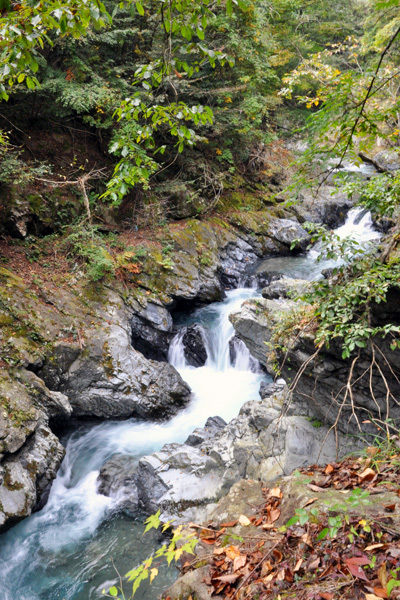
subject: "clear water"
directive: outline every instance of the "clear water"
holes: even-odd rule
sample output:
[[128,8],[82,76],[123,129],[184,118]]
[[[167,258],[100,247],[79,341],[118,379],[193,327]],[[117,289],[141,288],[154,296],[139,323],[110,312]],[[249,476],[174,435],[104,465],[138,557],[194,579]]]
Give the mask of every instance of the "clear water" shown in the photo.
[[[101,597],[101,588],[111,585],[117,576],[112,563],[122,575],[151,553],[158,540],[147,535],[143,539],[143,516],[134,521],[117,512],[117,500],[97,494],[96,481],[99,470],[106,460],[116,453],[123,453],[138,458],[159,449],[167,442],[183,442],[195,427],[203,426],[209,416],[219,415],[227,421],[236,416],[243,403],[251,399],[257,399],[259,386],[264,376],[250,371],[251,358],[246,348],[241,346],[235,365],[230,364],[229,341],[234,332],[227,316],[245,300],[258,294],[252,289],[240,289],[229,292],[224,301],[199,310],[188,318],[187,322],[198,322],[204,327],[209,357],[205,366],[197,369],[186,365],[179,335],[171,346],[170,360],[192,388],[193,396],[189,405],[175,417],[166,423],[139,422],[133,419],[122,422],[107,422],[75,432],[67,442],[66,455],[45,507],[0,537],[0,600],[90,600]],[[176,575],[173,569],[164,573],[150,588],[143,588],[136,597],[148,600],[156,599],[160,592]]]
[[[213,304],[181,319],[180,325],[198,323],[203,326],[208,353],[207,365],[196,369],[187,365],[184,357],[181,337],[179,333],[171,345],[170,360],[192,388],[193,396],[189,405],[178,415],[166,423],[149,423],[132,420],[121,422],[105,422],[99,425],[83,427],[67,440],[66,455],[59,473],[53,484],[48,502],[42,510],[22,522],[0,537],[0,600],[93,600],[100,597],[102,588],[111,586],[116,580],[116,568],[122,575],[149,555],[158,543],[157,534],[143,536],[142,516],[135,521],[118,512],[116,500],[97,494],[96,479],[100,468],[114,453],[123,453],[138,458],[159,449],[167,442],[183,442],[194,428],[202,426],[209,416],[219,415],[228,421],[235,416],[245,401],[258,398],[258,388],[264,375],[250,371],[252,360],[245,346],[239,346],[235,364],[230,364],[229,341],[234,332],[227,316],[239,307],[244,300],[258,295],[253,289],[240,289],[229,292],[223,302]],[[266,262],[281,275],[311,279],[319,277],[322,269],[332,265],[316,262],[319,249],[314,249],[303,257],[270,259]],[[346,224],[336,231],[340,236],[353,235],[362,243],[379,238],[379,234],[374,231],[370,215],[357,209],[350,211]],[[139,600],[154,600],[176,575],[173,569],[164,571],[149,588],[143,587],[136,596]]]
[[[331,268],[339,264],[331,260],[317,260],[320,254],[318,244],[307,253],[301,256],[290,257],[292,256],[269,258],[262,262],[258,269],[266,270],[272,275],[283,275],[287,277],[309,280],[316,280],[321,278],[321,272],[325,269]],[[371,214],[363,209],[356,208],[349,211],[345,224],[335,230],[336,234],[343,239],[347,237],[355,239],[362,246],[380,238],[381,234],[374,229]]]

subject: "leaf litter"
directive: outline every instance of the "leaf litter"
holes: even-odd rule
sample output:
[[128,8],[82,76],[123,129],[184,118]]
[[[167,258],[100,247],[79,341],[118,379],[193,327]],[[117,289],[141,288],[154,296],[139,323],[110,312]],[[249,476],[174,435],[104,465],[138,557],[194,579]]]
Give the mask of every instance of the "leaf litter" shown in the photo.
[[[400,598],[400,531],[395,512],[396,504],[379,506],[379,513],[372,518],[359,518],[363,509],[355,503],[351,510],[340,511],[334,506],[326,511],[316,509],[312,505],[320,498],[314,497],[304,503],[299,514],[307,513],[306,517],[283,526],[277,524],[285,497],[279,487],[263,488],[264,503],[253,516],[240,515],[236,521],[224,523],[218,528],[214,525],[200,530],[200,541],[214,547],[209,563],[209,571],[204,583],[210,588],[210,595],[229,600],[275,599],[322,600],[368,600]],[[396,460],[391,459],[377,464],[369,459],[350,458],[324,466],[311,466],[302,470],[300,475],[308,478],[308,487],[316,491],[331,489],[342,491],[344,500],[354,490],[368,490],[369,495],[393,490],[400,497],[400,473]],[[239,524],[246,527],[250,524],[260,530],[260,536],[238,536],[229,530]],[[192,566],[182,570],[191,570]]]

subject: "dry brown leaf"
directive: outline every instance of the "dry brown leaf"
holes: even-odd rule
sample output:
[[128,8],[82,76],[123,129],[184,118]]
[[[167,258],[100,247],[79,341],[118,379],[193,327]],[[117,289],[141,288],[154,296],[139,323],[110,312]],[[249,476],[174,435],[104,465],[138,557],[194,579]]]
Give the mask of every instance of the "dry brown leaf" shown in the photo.
[[270,521],[273,523],[279,519],[281,513],[280,509],[273,509],[270,511],[269,518],[270,516]]
[[310,570],[314,570],[319,566],[320,562],[320,558],[318,557],[313,561],[311,562],[308,568]]
[[333,600],[334,598],[334,594],[327,592],[320,592],[320,596],[325,600]]
[[271,529],[276,529],[276,527],[271,523],[267,524],[262,525],[262,529],[266,530]]
[[366,449],[366,453],[371,457],[373,457],[380,452],[380,449],[377,447],[373,446],[371,447],[367,447]]
[[386,512],[394,512],[396,507],[396,504],[392,504],[390,505],[386,505],[384,508]]
[[374,470],[370,468],[366,468],[359,476],[362,482],[367,481],[372,481],[377,475]]
[[279,487],[277,487],[272,489],[271,489],[269,493],[269,496],[277,498],[282,499],[283,495],[283,494]]
[[380,597],[375,595],[376,594],[371,594],[365,593],[365,596],[366,600],[381,600],[381,598]]
[[301,536],[301,540],[306,544],[311,547],[313,547],[312,542],[311,536],[306,532],[305,534]]
[[249,526],[251,523],[251,521],[244,515],[240,515],[238,522],[243,526]]
[[308,488],[315,492],[320,492],[325,491],[325,489],[316,485],[312,484],[308,484]]
[[305,507],[309,506],[315,502],[319,499],[318,497],[315,497],[310,499],[303,505],[302,509],[303,508],[307,508]]
[[272,570],[273,566],[270,562],[271,561],[267,561],[263,563],[261,570],[261,578],[263,578]]
[[383,563],[379,568],[377,573],[379,581],[382,587],[382,588],[386,588],[388,581],[388,576],[386,567],[386,563]]
[[285,569],[280,569],[277,575],[277,581],[284,581],[285,579]]
[[373,590],[376,595],[380,598],[384,598],[384,599],[388,598],[387,591],[385,590],[387,589],[374,587]]
[[215,548],[213,552],[214,555],[219,555],[225,553],[225,551],[226,549],[222,547],[218,548]]
[[237,557],[234,560],[233,568],[234,572],[238,571],[240,569],[245,565],[247,560],[247,556],[245,555],[241,555]]
[[328,464],[325,470],[325,474],[328,475],[334,471],[334,467],[332,465]]
[[232,560],[233,560],[239,556],[240,556],[241,553],[239,548],[240,547],[231,545],[231,546],[226,547],[225,550],[226,556]]
[[236,520],[232,521],[224,523],[221,524],[221,528],[228,527],[233,527],[237,525],[238,521],[239,520]]
[[302,564],[304,559],[299,559],[296,564],[294,570],[294,572],[296,572],[300,570]]
[[235,574],[226,574],[228,575],[223,575],[219,577],[216,577],[215,580],[219,581],[222,583],[232,583],[236,581],[240,576],[241,575]]
[[375,549],[381,548],[385,546],[385,544],[381,543],[376,543],[378,544],[373,544],[368,546],[363,550],[367,551],[371,551]]
[[263,583],[267,583],[273,580],[275,576],[275,572],[271,573],[265,577],[264,576]]

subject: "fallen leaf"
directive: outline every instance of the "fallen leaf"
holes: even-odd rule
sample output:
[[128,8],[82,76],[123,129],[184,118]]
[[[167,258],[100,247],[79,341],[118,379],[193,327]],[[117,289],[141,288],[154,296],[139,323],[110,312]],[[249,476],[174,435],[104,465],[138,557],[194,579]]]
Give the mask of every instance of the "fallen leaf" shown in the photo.
[[315,492],[318,492],[325,491],[325,489],[316,485],[312,484],[308,484],[308,488]]
[[294,572],[296,572],[300,570],[302,564],[304,559],[299,559],[296,564],[294,570]]
[[240,515],[238,522],[243,526],[249,526],[251,523],[249,519],[244,515]]
[[224,523],[221,524],[221,528],[226,527],[233,527],[237,525],[238,521],[239,520],[234,520],[236,521],[232,521]]
[[325,470],[325,474],[327,475],[333,472],[334,471],[334,467],[332,465],[328,464]]
[[276,529],[275,526],[271,523],[267,524],[262,525],[262,529],[266,530],[271,529]]
[[285,579],[285,569],[282,569],[278,572],[277,577],[277,581],[284,581]]
[[237,557],[234,560],[233,568],[234,572],[238,571],[240,569],[245,565],[247,560],[247,556],[245,555],[241,555]]
[[334,595],[332,593],[324,592],[320,592],[320,596],[325,600],[332,600],[334,599]]
[[386,512],[394,512],[396,507],[396,504],[392,504],[390,505],[386,505],[384,508]]
[[318,497],[316,497],[309,499],[303,506],[303,508],[307,508],[305,507],[309,506],[318,500]]
[[374,587],[373,589],[374,593],[379,597],[377,598],[384,598],[384,599],[388,598],[387,592],[386,589]]
[[314,570],[319,566],[320,562],[320,558],[318,557],[313,561],[311,562],[308,568],[310,570]]
[[264,578],[271,571],[273,567],[270,561],[265,561],[262,566],[261,571],[261,578]]
[[273,554],[275,558],[278,563],[282,561],[283,559],[283,555],[279,550],[275,549],[273,550]]
[[206,544],[211,545],[212,545],[216,542],[216,538],[201,538],[201,541]]
[[215,578],[215,580],[217,580],[221,582],[222,583],[232,583],[236,581],[240,576],[241,575],[235,574],[226,574],[228,575],[223,575]]
[[386,568],[386,563],[383,563],[379,568],[377,573],[380,584],[381,584],[382,588],[386,588],[388,581],[388,576]]
[[282,499],[283,495],[279,487],[277,487],[270,490],[269,496],[277,498]]
[[312,547],[312,540],[310,534],[306,532],[305,534],[301,536],[301,540],[306,544],[311,547]]
[[366,600],[381,600],[381,598],[380,597],[375,595],[376,594],[369,594],[365,593],[365,596]]
[[353,576],[365,581],[369,581],[366,576],[364,571],[361,565],[363,564],[369,564],[369,559],[366,563],[364,562],[359,562],[366,559],[356,557],[344,560],[349,571]]
[[376,543],[378,544],[373,544],[368,546],[363,550],[367,551],[371,551],[376,549],[381,548],[385,546],[385,544],[381,543]]
[[269,518],[272,524],[273,523],[279,519],[281,513],[280,509],[273,509],[270,511]]
[[359,476],[362,482],[367,481],[372,481],[377,475],[373,469],[369,468],[368,468],[364,470]]
[[389,553],[392,557],[397,558],[400,556],[400,549],[398,548],[391,548],[389,551]]
[[231,546],[226,547],[225,550],[226,556],[232,560],[233,560],[239,556],[240,556],[241,553],[239,548],[240,547],[231,545]]
[[213,552],[214,555],[219,555],[225,553],[225,548],[221,547],[219,548],[215,548]]

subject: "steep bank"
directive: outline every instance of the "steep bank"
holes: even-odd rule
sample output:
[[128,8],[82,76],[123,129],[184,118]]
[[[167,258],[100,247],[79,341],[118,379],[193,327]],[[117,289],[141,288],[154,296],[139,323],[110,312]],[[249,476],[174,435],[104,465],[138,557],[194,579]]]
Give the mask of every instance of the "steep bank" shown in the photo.
[[[170,250],[166,255],[158,239],[147,247],[138,269],[136,259],[122,252],[123,279],[106,279],[103,283],[91,284],[77,264],[71,272],[57,268],[57,246],[48,245],[40,257],[33,261],[21,246],[3,245],[6,263],[1,269],[2,369],[2,427],[3,451],[1,464],[3,528],[29,514],[39,503],[59,465],[63,452],[57,440],[48,429],[49,422],[62,426],[72,418],[102,418],[135,416],[160,419],[170,416],[188,401],[190,390],[173,367],[153,359],[165,359],[173,327],[170,311],[177,307],[209,302],[222,297],[226,285],[235,285],[261,256],[287,253],[294,238],[307,236],[295,219],[274,209],[258,206],[259,210],[232,213],[228,216],[212,217],[204,221],[190,220],[162,231],[162,237]],[[28,461],[18,462],[18,457],[28,450],[41,427],[47,428],[49,445],[42,453],[40,465],[34,475]],[[17,457],[19,471],[13,469],[11,479],[8,472]],[[13,502],[17,491],[24,501]],[[42,477],[48,466],[48,478]],[[15,394],[16,384],[22,390]],[[37,260],[44,262],[36,267]]]

